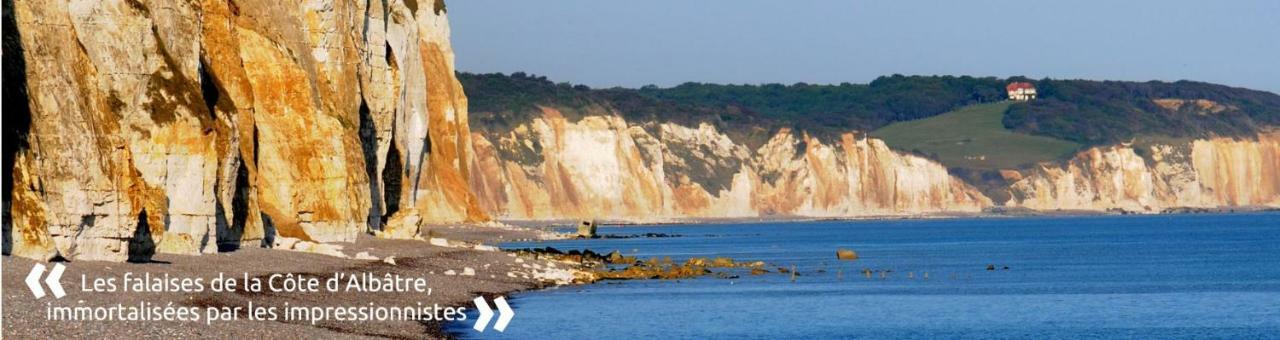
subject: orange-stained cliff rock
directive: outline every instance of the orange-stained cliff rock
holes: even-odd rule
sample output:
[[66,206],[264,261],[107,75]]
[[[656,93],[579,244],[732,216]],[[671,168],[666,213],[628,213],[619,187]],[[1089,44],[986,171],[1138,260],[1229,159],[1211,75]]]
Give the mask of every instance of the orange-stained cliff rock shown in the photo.
[[[994,203],[934,161],[889,149],[883,142],[855,132],[823,138],[784,128],[750,142],[733,139],[710,124],[687,125],[653,121],[636,122],[600,106],[568,115],[548,106],[530,120],[501,131],[470,130],[465,93],[456,78],[447,16],[440,2],[317,0],[152,0],[50,1],[15,0],[6,3],[6,42],[5,58],[8,86],[24,87],[27,111],[5,111],[31,122],[4,137],[12,182],[5,223],[5,252],[29,258],[119,261],[148,259],[155,252],[197,254],[265,245],[275,236],[319,242],[348,242],[371,228],[388,237],[414,237],[424,225],[481,221],[494,217],[517,219],[597,218],[648,221],[690,217],[839,217],[978,212]],[[1010,182],[1008,206],[1044,210],[1123,210],[1149,212],[1182,207],[1280,206],[1280,132],[1243,139],[1220,138],[1137,147],[1119,146],[1088,149],[1063,165],[1043,165],[1030,171],[1001,170],[1000,176]],[[1213,103],[1164,100],[1158,105],[1216,110]]]
[[656,173],[641,159],[640,152],[621,118],[613,116],[592,116],[571,124],[554,109],[546,109],[546,118],[521,127],[500,141],[510,148],[542,149],[538,164],[522,164],[497,158],[494,144],[477,134],[472,135],[479,156],[472,172],[474,187],[484,205],[498,216],[542,219],[566,219],[624,216],[633,217],[646,216],[662,210],[662,190]]
[[670,123],[633,124],[616,115],[589,115],[571,122],[554,108],[543,108],[543,115],[491,140],[482,133],[473,134],[476,156],[472,183],[483,206],[498,217],[517,219],[550,219],[601,218],[646,221],[688,217],[837,216],[896,215],[938,212],[976,212],[992,203],[975,189],[949,175],[943,166],[919,157],[893,152],[882,141],[845,134],[840,140],[827,142],[787,129],[778,132],[763,146],[753,151],[706,124],[693,128]]
[[523,219],[603,218],[636,221],[657,221],[681,218],[786,216],[801,217],[843,217],[978,212],[995,204],[1044,211],[1061,210],[1159,212],[1173,208],[1280,207],[1280,132],[1263,133],[1251,138],[1219,138],[1133,147],[1124,145],[1087,149],[1061,166],[1049,162],[1028,171],[1004,170],[998,174],[1008,182],[1009,202],[994,202],[934,161],[891,150],[884,142],[858,133],[845,133],[836,140],[825,140],[783,127],[754,151],[705,123],[694,127],[665,122],[629,122],[605,108],[589,108],[571,120],[555,108],[543,107],[541,116],[501,131],[482,130],[472,135],[476,154],[472,168],[472,184],[482,207],[498,218]]
[[1041,166],[1010,187],[1013,198],[1007,205],[1043,210],[1097,210],[1120,209],[1127,211],[1152,213],[1171,208],[1266,207],[1280,206],[1280,159],[1280,132],[1267,132],[1250,139],[1214,138],[1173,144],[1166,143],[1140,147],[1122,146],[1089,149],[1077,155],[1064,166]]
[[837,217],[851,216],[911,214],[942,212],[976,212],[991,205],[991,201],[974,188],[949,174],[943,165],[917,156],[899,153],[892,150],[881,140],[848,133],[842,135],[840,140],[828,145],[819,139],[804,135],[799,136],[784,128],[759,151],[762,173],[774,175],[778,180],[763,182],[760,194],[762,211],[808,216]]
[[[275,235],[324,242],[350,241],[369,228],[417,228],[419,224],[486,220],[470,188],[471,143],[465,96],[455,76],[445,11],[425,2],[412,8],[399,1],[298,0],[294,1],[237,0],[162,1],[158,0],[50,1],[14,0],[12,18],[18,30],[4,33],[20,41],[21,51],[5,50],[6,63],[16,57],[23,66],[31,125],[23,136],[7,136],[22,145],[14,156],[14,185],[5,252],[38,259],[145,260],[155,251],[194,254],[258,245]],[[385,220],[412,222],[383,226]],[[393,213],[413,218],[391,219]]]

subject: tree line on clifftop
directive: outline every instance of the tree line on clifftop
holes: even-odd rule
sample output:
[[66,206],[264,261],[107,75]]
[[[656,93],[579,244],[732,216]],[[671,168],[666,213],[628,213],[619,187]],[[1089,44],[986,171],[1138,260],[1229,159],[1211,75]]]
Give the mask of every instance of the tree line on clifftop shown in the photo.
[[[753,85],[686,83],[672,87],[657,87],[592,89],[584,85],[556,83],[544,77],[517,72],[510,75],[459,73],[458,77],[468,95],[473,126],[481,130],[501,130],[542,114],[536,106],[556,107],[570,119],[594,109],[610,109],[632,121],[667,121],[690,125],[707,121],[733,136],[754,139],[756,145],[779,127],[791,127],[819,135],[832,135],[852,130],[869,131],[892,123],[935,116],[968,105],[1006,100],[1005,85],[1013,81],[1030,81],[1037,87],[1040,99],[1013,104],[1002,120],[1007,129],[1073,141],[1087,145],[1113,144],[1144,136],[1188,137],[1245,136],[1270,126],[1280,125],[1280,97],[1272,93],[1199,82],[1138,82],[979,77],[961,76],[882,76],[867,84],[767,84]],[[1211,107],[1193,105],[1173,106],[1158,104],[1158,100],[1174,99],[1216,104]]]

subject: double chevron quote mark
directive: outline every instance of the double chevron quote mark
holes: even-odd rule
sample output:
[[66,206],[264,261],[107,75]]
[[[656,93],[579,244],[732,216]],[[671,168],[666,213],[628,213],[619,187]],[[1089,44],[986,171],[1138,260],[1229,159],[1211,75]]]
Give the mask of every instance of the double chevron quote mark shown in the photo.
[[[498,310],[499,317],[493,325],[493,329],[499,332],[503,332],[513,317],[515,313],[506,302],[505,297],[498,297],[492,300]],[[486,329],[487,325],[492,318],[494,313],[483,297],[477,297],[473,300],[480,314],[473,327],[477,332],[482,332]]]
[[[40,278],[48,268],[43,264],[36,264],[26,278],[25,282],[37,300],[47,295],[40,284]],[[66,294],[60,282],[60,278],[65,270],[65,265],[58,263],[54,265],[53,269],[44,281],[55,298],[63,298]]]

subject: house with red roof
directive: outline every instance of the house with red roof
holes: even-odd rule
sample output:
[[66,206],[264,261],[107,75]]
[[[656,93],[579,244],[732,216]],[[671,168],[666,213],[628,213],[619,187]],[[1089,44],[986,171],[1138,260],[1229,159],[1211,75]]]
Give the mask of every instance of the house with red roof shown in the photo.
[[1026,82],[1011,82],[1006,87],[1009,100],[1020,101],[1028,101],[1036,98],[1036,90],[1033,84]]

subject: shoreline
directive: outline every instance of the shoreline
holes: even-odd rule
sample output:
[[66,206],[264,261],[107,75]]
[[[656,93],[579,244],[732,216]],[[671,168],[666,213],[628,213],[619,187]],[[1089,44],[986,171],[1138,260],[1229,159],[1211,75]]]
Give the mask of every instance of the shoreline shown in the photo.
[[[733,277],[710,276],[693,281],[623,282],[518,293],[512,300],[531,317],[505,335],[523,338],[546,334],[573,337],[621,332],[646,337],[696,337],[711,334],[742,336],[778,332],[800,337],[883,336],[979,336],[1008,319],[1008,337],[1026,333],[1079,335],[1108,334],[1119,337],[1143,330],[1147,320],[1157,320],[1166,326],[1177,326],[1202,314],[1186,310],[1203,307],[1203,301],[1214,301],[1215,321],[1231,315],[1232,307],[1245,306],[1254,313],[1265,310],[1265,303],[1240,304],[1240,300],[1206,299],[1214,294],[1237,294],[1247,284],[1250,292],[1266,292],[1267,259],[1276,255],[1267,244],[1276,237],[1276,212],[1158,216],[1151,215],[967,220],[872,223],[855,226],[839,223],[729,225],[703,234],[697,225],[637,229],[613,228],[604,234],[673,233],[688,237],[679,241],[610,239],[511,245],[515,247],[555,247],[563,251],[633,249],[629,254],[642,259],[669,257],[677,264],[696,257],[732,256],[736,260],[766,262],[765,269],[798,267],[799,281],[789,281],[784,273]],[[761,318],[759,324],[746,325],[725,333],[723,328],[669,327],[682,324],[720,326],[724,320]],[[658,316],[629,323],[603,323],[584,328],[577,322],[595,317],[611,321],[630,314]],[[1072,327],[1103,324],[1118,317],[1141,325],[1113,334],[1105,327]],[[813,305],[855,306],[821,316],[813,317]],[[850,263],[837,260],[841,246],[856,251],[861,258]],[[1062,304],[1074,306],[1069,312],[1047,316],[1035,314]],[[1114,299],[1122,301],[1125,311],[1097,314]],[[1211,321],[1202,322],[1198,332],[1169,334],[1217,334]],[[865,320],[889,326],[868,330],[847,320]],[[1239,326],[1247,332],[1222,334],[1265,334],[1266,327]],[[827,326],[801,332],[791,327],[809,323]],[[939,320],[911,318],[924,312]],[[1249,318],[1233,317],[1231,322],[1249,322]],[[759,306],[776,306],[763,315]],[[1065,322],[1046,326],[1045,319]],[[617,309],[618,301],[632,308]],[[710,314],[702,305],[715,306]],[[949,329],[929,328],[936,323]]]
[[[228,337],[405,338],[451,338],[444,320],[350,321],[324,320],[313,324],[302,320],[247,321],[247,313],[238,313],[238,320],[211,323],[184,321],[49,321],[46,306],[79,306],[100,307],[172,304],[176,306],[204,308],[243,307],[250,303],[259,306],[357,307],[368,305],[395,307],[417,304],[474,309],[472,298],[482,296],[490,302],[495,297],[566,284],[573,278],[571,270],[546,260],[517,257],[514,253],[498,250],[495,246],[502,242],[532,239],[547,239],[548,233],[528,228],[466,225],[431,229],[436,240],[401,240],[379,239],[363,234],[354,244],[343,244],[346,255],[365,252],[378,259],[342,258],[323,254],[264,248],[243,248],[233,252],[193,255],[157,254],[151,263],[126,263],[85,261],[47,263],[13,256],[2,256],[4,337],[23,338],[106,337]],[[256,292],[247,291],[178,293],[174,292],[82,292],[82,279],[120,277],[126,272],[141,275],[210,278],[219,274],[264,278],[269,275],[290,273],[321,278],[339,273],[363,273],[425,278],[430,294],[398,292],[324,293]],[[49,296],[35,299],[23,280],[38,262],[50,267],[59,263],[67,268],[61,280],[67,295],[60,299]],[[440,237],[450,241],[448,245],[437,244]],[[470,319],[453,322],[472,323]]]
[[[363,234],[355,243],[343,245],[345,254],[367,252],[378,259],[341,258],[323,254],[264,248],[243,248],[233,252],[198,255],[157,254],[152,263],[123,263],[86,261],[62,262],[68,267],[62,281],[67,290],[67,298],[55,300],[50,297],[34,299],[22,280],[38,261],[10,256],[3,256],[4,336],[18,338],[80,336],[140,336],[162,334],[172,336],[310,336],[330,338],[452,338],[447,330],[449,321],[427,321],[319,322],[314,325],[297,321],[228,321],[207,326],[164,321],[47,321],[44,304],[56,301],[56,305],[80,304],[98,306],[119,303],[126,305],[147,301],[168,301],[187,306],[242,306],[249,303],[317,305],[378,303],[389,304],[415,299],[427,304],[474,309],[472,300],[479,295],[490,301],[494,298],[573,284],[574,270],[554,260],[518,256],[513,252],[499,249],[502,243],[524,241],[552,241],[569,235],[548,231],[557,227],[553,221],[502,221],[507,224],[436,226],[429,227],[431,237],[420,240],[381,239]],[[380,275],[392,273],[426,278],[434,292],[426,297],[392,293],[328,294],[313,296],[279,293],[176,293],[158,294],[136,293],[108,294],[79,292],[81,274],[91,277],[117,275],[124,271],[207,277],[211,273],[224,272],[260,276],[276,273],[307,273],[321,275],[328,273],[362,271]],[[1119,212],[1015,214],[949,214],[945,215],[839,218],[703,219],[663,223],[605,223],[618,226],[696,224],[819,222],[824,221],[878,221],[911,219],[1116,216]],[[1238,208],[1174,213],[1195,214],[1269,213],[1280,210],[1268,207],[1255,209]],[[475,271],[473,275],[461,274],[466,267]],[[387,257],[394,258],[395,265],[384,262]],[[439,239],[448,240],[447,244],[438,244]]]
[[[1126,215],[1141,215],[1145,216],[1170,215],[1226,214],[1280,212],[1280,207],[1266,206],[1238,206],[1234,207],[1197,208],[1186,207],[1168,208],[1158,212],[1141,212],[1118,210],[1065,210],[1043,211],[1019,208],[1015,209],[987,209],[981,212],[948,212],[890,215],[834,216],[821,217],[815,216],[722,217],[686,217],[649,220],[621,219],[596,219],[597,224],[604,226],[637,226],[641,225],[652,226],[694,224],[770,223],[841,221],[876,221],[975,218],[1059,217],[1117,216]],[[505,224],[527,228],[541,229],[571,227],[577,224],[581,220],[563,219],[507,219],[499,217],[494,219]]]

